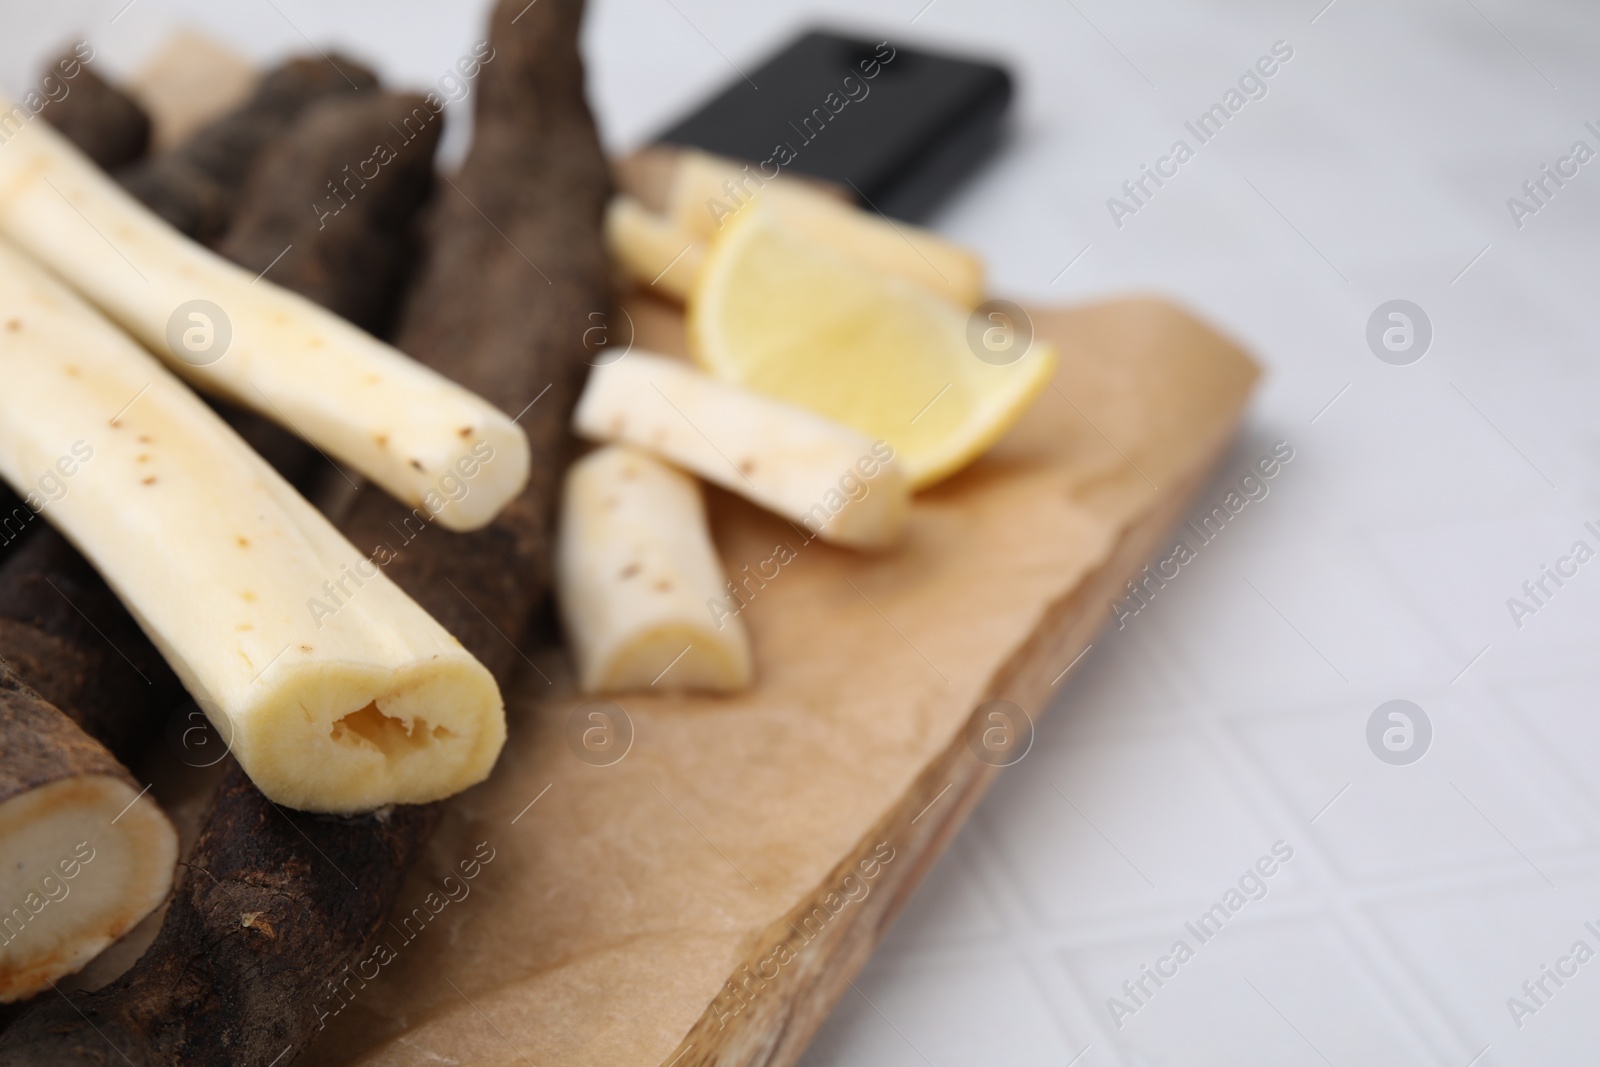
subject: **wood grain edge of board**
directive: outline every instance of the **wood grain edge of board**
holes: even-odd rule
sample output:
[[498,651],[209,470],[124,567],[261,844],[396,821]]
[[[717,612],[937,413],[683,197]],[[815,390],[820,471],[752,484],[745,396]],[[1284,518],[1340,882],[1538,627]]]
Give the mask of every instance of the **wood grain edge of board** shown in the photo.
[[[1211,441],[1197,449],[1186,473],[1125,527],[1112,554],[1071,592],[1052,604],[1030,640],[996,671],[987,692],[945,750],[932,760],[898,804],[831,870],[808,899],[757,937],[717,996],[661,1067],[793,1067],[914,891],[975,808],[1001,768],[978,760],[966,742],[986,701],[1000,696],[1042,715],[1063,672],[1090,645],[1109,617],[1101,609],[1141,569],[1184,513],[1236,435],[1250,393],[1247,389]],[[847,904],[810,938],[796,924],[826,908],[821,902],[886,843],[895,851],[861,901]],[[801,941],[800,949],[768,979],[778,945]]]

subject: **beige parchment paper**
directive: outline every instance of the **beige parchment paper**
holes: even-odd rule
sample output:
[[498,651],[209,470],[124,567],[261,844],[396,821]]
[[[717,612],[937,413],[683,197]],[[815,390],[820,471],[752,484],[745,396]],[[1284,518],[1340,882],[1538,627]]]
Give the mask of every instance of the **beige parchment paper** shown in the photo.
[[[804,541],[785,523],[714,489],[709,496],[715,538],[729,573],[769,560],[783,543],[795,553],[743,611],[759,664],[756,689],[728,698],[642,694],[614,698],[626,716],[571,721],[578,705],[560,649],[533,650],[510,699],[511,738],[490,781],[452,801],[445,825],[405,890],[386,948],[320,1003],[330,1015],[306,1060],[319,1065],[790,1064],[997,770],[974,757],[967,742],[975,707],[998,696],[1040,716],[1054,690],[1051,683],[1108,619],[1113,592],[1164,542],[1187,497],[1230,439],[1256,377],[1256,366],[1230,342],[1171,304],[1146,298],[1032,312],[1035,327],[1063,356],[1057,379],[1023,420],[984,460],[917,499],[909,542],[891,555],[867,556]],[[641,347],[682,353],[682,326],[674,310],[642,298],[627,305]]]

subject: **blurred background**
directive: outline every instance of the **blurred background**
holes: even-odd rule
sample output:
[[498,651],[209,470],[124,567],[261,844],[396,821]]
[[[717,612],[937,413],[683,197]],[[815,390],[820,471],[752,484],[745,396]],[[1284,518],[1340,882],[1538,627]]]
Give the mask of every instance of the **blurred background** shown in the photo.
[[[1236,446],[1196,505],[1205,512],[1281,441],[1294,457],[1235,521],[1144,608],[1107,629],[1068,677],[1028,756],[1004,774],[835,1012],[804,1063],[824,1065],[1556,1065],[1589,1062],[1600,1041],[1600,963],[1573,960],[1575,942],[1600,952],[1600,562],[1576,563],[1577,541],[1600,553],[1600,375],[1593,318],[1600,197],[1600,137],[1600,11],[1588,2],[1469,0],[1239,2],[891,0],[741,4],[708,0],[596,0],[586,29],[592,100],[612,151],[636,147],[812,25],[997,60],[1017,78],[1009,139],[928,223],[986,255],[995,293],[1037,305],[1148,290],[1179,300],[1246,344],[1270,371]],[[178,28],[200,29],[262,64],[313,44],[349,51],[396,84],[431,85],[479,36],[483,5],[294,0],[57,2],[47,9],[10,0],[0,41],[0,87],[17,94],[63,44],[86,35],[112,74],[130,73]],[[1160,985],[1142,976],[1279,841],[1292,852],[1248,905]],[[1264,88],[1203,145],[1187,130],[1267,54],[1281,60]],[[1124,189],[1183,139],[1196,151],[1165,184],[1134,202]],[[451,108],[447,153],[465,147],[467,108]]]

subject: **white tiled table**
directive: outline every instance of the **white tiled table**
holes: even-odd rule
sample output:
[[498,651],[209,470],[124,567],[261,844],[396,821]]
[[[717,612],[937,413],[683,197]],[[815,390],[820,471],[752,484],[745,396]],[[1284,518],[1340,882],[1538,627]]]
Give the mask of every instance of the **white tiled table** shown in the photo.
[[[818,1037],[806,1065],[1457,1065],[1592,1063],[1600,1046],[1600,959],[1587,963],[1518,1028],[1506,1002],[1581,939],[1600,952],[1600,850],[1599,561],[1589,563],[1518,629],[1506,599],[1600,525],[1600,371],[1593,352],[1600,161],[1585,166],[1519,231],[1505,201],[1580,138],[1600,150],[1583,121],[1600,118],[1600,11],[1585,2],[1302,0],[1291,3],[993,2],[970,0],[740,4],[725,0],[614,0],[595,7],[587,38],[597,106],[611,146],[626,149],[813,19],[1005,56],[1020,76],[1015,139],[936,223],[987,253],[998,291],[1034,299],[1078,300],[1140,288],[1172,294],[1242,338],[1271,369],[1246,429],[1202,503],[1207,507],[1278,439],[1296,452],[1270,489],[1122,631],[1107,631],[1070,677],[1030,756],[1004,775]],[[476,37],[479,5],[242,0],[226,9],[175,0],[116,0],[4,15],[0,63],[15,91],[25,64],[84,24],[112,67],[132,65],[182,16],[263,59],[313,41],[341,40],[398,78],[432,82]],[[1118,230],[1105,201],[1156,158],[1278,40],[1295,50],[1255,99]],[[1106,1003],[1177,939],[1280,839],[1294,857],[1119,1028]],[[1431,351],[1409,367],[1380,363],[1363,339],[1369,314],[1393,297],[1421,304],[1435,328]],[[1365,743],[1367,716],[1392,697],[1416,701],[1434,724],[1427,756],[1408,767],[1381,763]]]

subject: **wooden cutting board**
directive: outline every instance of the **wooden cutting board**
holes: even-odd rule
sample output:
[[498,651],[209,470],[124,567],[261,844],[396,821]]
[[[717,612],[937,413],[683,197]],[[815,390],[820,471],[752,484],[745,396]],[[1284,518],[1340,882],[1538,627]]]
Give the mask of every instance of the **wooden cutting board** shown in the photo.
[[[1044,712],[1069,667],[1111,617],[1107,605],[1164,540],[1232,436],[1258,374],[1253,361],[1231,342],[1170,303],[1144,297],[1075,308],[1033,308],[1033,325],[1062,355],[1055,382],[1017,427],[979,463],[918,498],[907,545],[890,555],[866,556],[800,540],[792,526],[712,489],[713,532],[728,572],[770,574],[742,614],[755,646],[758,687],[738,697],[622,696],[609,709],[580,706],[561,650],[523,649],[529,664],[509,698],[510,740],[490,781],[451,801],[445,823],[404,891],[385,946],[319,1002],[326,1027],[300,1064],[633,1067],[792,1064],[997,773],[1025,758],[1031,722]],[[173,43],[138,80],[158,120],[180,130],[213,116],[255,73],[231,54],[194,37]],[[642,297],[625,305],[640,348],[682,354],[682,324],[676,309]],[[155,918],[95,962],[96,986],[128,965],[154,934]],[[196,787],[178,820],[190,825],[208,790]],[[197,80],[220,90],[195,96]],[[795,558],[775,564],[779,544]]]
[[[510,700],[511,739],[491,780],[452,802],[447,822],[403,894],[386,952],[323,1006],[331,1013],[308,1062],[365,1065],[792,1065],[900,909],[1005,763],[1025,758],[1028,723],[1045,711],[1066,670],[1104,624],[1124,582],[1158,549],[1233,434],[1258,373],[1252,361],[1229,341],[1165,301],[1131,298],[1082,308],[1033,309],[1034,326],[1063,356],[1054,386],[988,457],[917,499],[908,544],[892,554],[871,557],[802,541],[788,524],[718,492],[710,500],[715,538],[729,573],[769,575],[743,612],[756,652],[758,687],[737,697],[620,696],[608,707],[579,706],[560,651],[536,652]],[[626,305],[641,348],[682,352],[682,323],[669,307],[641,298]],[[467,882],[460,864],[487,857]],[[795,558],[775,565],[780,544]]]

